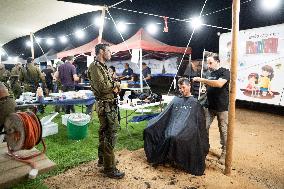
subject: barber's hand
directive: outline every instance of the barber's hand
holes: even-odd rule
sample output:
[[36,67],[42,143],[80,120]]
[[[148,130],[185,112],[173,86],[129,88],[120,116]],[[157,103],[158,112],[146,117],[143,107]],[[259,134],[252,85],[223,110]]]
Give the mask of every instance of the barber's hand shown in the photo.
[[191,79],[195,82],[201,82],[202,80],[203,79],[199,77],[195,77]]

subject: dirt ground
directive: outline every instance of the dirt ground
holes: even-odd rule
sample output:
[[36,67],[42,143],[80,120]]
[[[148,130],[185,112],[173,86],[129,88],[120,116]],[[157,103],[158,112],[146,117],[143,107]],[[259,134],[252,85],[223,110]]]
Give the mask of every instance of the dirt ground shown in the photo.
[[248,188],[254,189],[269,188],[284,189],[284,116],[262,113],[250,110],[242,109],[236,109],[236,126],[234,134],[233,167],[231,176],[226,176],[223,174],[224,170],[224,166],[218,163],[218,155],[220,154],[219,135],[216,119],[210,129],[210,142],[211,148],[206,161],[207,167],[204,176],[194,176],[169,166],[159,166],[155,168],[148,164],[143,149],[132,152],[127,150],[123,150],[116,153],[120,162],[118,168],[125,171],[126,175],[124,179],[120,180],[115,180],[104,177],[96,166],[96,161],[83,164],[60,175],[46,179],[45,183],[51,188],[93,188],[116,189],[142,189],[147,188],[168,189],[183,188],[181,189],[210,188],[226,189],[231,188],[239,189]]

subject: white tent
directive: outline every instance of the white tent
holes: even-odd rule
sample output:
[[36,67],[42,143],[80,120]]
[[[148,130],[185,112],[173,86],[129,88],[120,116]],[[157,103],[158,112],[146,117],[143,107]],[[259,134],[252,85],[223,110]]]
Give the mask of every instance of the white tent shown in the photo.
[[41,29],[72,17],[89,12],[100,10],[102,10],[102,6],[97,6],[74,3],[52,0],[1,0],[0,3],[0,47],[12,40],[20,37],[28,35],[32,32],[34,33]]
[[57,53],[54,49],[50,49],[48,52],[35,59],[35,62],[39,63],[40,62],[48,62],[48,61],[57,59]]

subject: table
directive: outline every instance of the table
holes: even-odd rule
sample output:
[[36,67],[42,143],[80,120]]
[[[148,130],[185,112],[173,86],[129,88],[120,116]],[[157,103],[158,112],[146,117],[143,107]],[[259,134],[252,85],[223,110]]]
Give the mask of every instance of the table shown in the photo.
[[[29,104],[16,105],[16,109],[31,108],[35,108],[40,105],[79,105],[77,104],[84,105],[90,105],[95,103],[95,98],[96,97],[92,96],[86,99],[67,99],[57,100],[47,101],[45,100],[41,102],[27,103]],[[82,110],[83,112],[83,108],[82,106]]]
[[125,110],[126,116],[125,115],[126,123],[126,128],[128,132],[130,135],[131,137],[131,135],[128,128],[128,110],[137,111],[139,109],[141,109],[142,111],[142,115],[144,109],[149,107],[160,106],[161,108],[161,112],[162,110],[162,104],[167,104],[171,102],[174,97],[175,96],[162,95],[162,98],[163,100],[159,102],[151,103],[147,103],[139,105],[133,106],[131,106],[131,105],[127,103],[128,104],[124,104],[120,105],[119,103],[119,108],[123,110]]

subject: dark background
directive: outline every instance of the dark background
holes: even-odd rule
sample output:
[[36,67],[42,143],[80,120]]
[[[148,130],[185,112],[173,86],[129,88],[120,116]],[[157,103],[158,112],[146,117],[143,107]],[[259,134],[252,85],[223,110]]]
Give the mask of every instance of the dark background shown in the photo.
[[[136,24],[128,25],[128,29],[123,35],[124,39],[127,39],[136,33],[139,28],[144,27],[150,22],[161,23],[159,32],[154,37],[159,40],[170,45],[181,46],[186,46],[192,32],[192,29],[187,22],[175,21],[169,20],[168,25],[169,29],[169,33],[162,33],[164,20],[157,17],[124,11],[116,9],[109,9],[110,13],[116,21],[122,20]],[[141,11],[154,14],[181,19],[185,19],[199,15],[204,2],[204,0],[133,0],[132,3],[128,0],[116,6],[117,7]],[[262,9],[260,5],[261,0],[241,0],[240,17],[240,30],[277,24],[284,23],[284,1],[276,10],[269,12]],[[35,36],[44,38],[51,37],[57,37],[63,34],[73,33],[76,28],[83,28],[93,23],[94,16],[99,16],[100,12],[91,12],[58,23],[43,29],[35,33]],[[219,44],[219,39],[218,32],[223,33],[229,32],[228,30],[212,28],[212,27],[203,26],[200,30],[196,31],[190,44],[193,50],[192,55],[192,59],[201,58],[203,49],[215,52],[218,52]],[[85,31],[86,35],[83,40],[79,40],[74,36],[69,37],[69,44],[61,44],[58,40],[53,46],[49,47],[43,41],[41,45],[46,53],[51,48],[60,51],[70,45],[77,47],[90,41],[98,36],[98,27],[92,26]],[[4,45],[4,48],[10,56],[20,56],[26,58],[31,56],[30,49],[25,45],[30,36],[25,36],[14,40]],[[232,9],[230,8],[223,11],[203,17],[204,23],[223,27],[227,28],[231,28],[231,15]],[[231,7],[232,0],[208,0],[204,9],[203,15],[224,8]],[[119,43],[123,41],[115,30],[114,25],[111,20],[107,20],[105,24],[103,38],[113,43]],[[78,0],[76,1],[70,0],[70,2],[98,5],[113,5],[121,0]],[[36,44],[35,52],[36,58],[42,54],[38,46]],[[62,10],[63,12],[69,10]],[[110,16],[106,14],[108,18]]]

